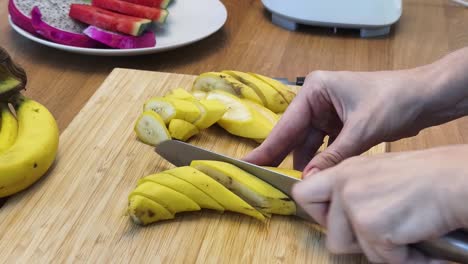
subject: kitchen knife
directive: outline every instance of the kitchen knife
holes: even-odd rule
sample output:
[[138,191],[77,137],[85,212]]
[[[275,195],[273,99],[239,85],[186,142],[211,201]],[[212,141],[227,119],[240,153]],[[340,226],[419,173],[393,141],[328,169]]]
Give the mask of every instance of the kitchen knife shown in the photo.
[[306,77],[296,77],[296,82],[288,80],[290,79],[284,78],[272,78],[286,85],[298,86],[302,86],[304,84],[305,78]]
[[[234,165],[250,173],[275,187],[291,197],[292,186],[301,180],[284,175],[241,160],[236,159],[209,151],[180,141],[172,140],[167,140],[156,146],[155,151],[166,160],[176,166],[188,166],[194,160],[213,160],[226,162]],[[455,261],[461,263],[468,263],[468,234],[462,230],[456,230],[441,238],[414,244],[413,246],[430,256],[451,261]],[[314,220],[298,206],[296,215],[308,221]]]

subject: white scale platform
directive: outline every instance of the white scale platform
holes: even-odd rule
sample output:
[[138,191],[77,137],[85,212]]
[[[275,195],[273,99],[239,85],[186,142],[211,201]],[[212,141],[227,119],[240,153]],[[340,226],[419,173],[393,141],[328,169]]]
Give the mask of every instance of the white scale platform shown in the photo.
[[402,0],[262,0],[263,5],[272,13],[272,22],[281,27],[293,31],[297,29],[298,24],[319,26],[336,28],[349,28],[360,29],[360,34],[362,38],[384,36],[390,32],[390,27],[400,19],[402,12]]

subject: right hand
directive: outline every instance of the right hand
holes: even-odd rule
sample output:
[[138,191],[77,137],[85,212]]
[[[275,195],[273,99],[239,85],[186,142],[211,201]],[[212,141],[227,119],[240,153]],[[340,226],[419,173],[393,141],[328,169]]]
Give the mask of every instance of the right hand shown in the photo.
[[[409,70],[380,72],[314,72],[309,75],[300,91],[269,136],[263,143],[251,153],[244,160],[260,165],[278,165],[290,152],[294,150],[294,168],[300,170],[304,170],[304,174],[325,169],[337,164],[347,158],[363,153],[378,143],[397,140],[406,137],[417,135],[419,131],[437,121],[426,116],[424,112],[434,84],[427,76],[434,76],[421,67]],[[318,155],[314,155],[322,144],[325,135],[329,135],[333,141],[331,145]]]

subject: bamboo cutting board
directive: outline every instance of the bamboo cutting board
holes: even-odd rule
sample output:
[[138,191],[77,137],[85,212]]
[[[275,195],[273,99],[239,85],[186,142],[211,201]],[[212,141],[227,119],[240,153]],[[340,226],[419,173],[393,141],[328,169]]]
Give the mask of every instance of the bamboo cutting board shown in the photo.
[[[294,217],[274,216],[264,224],[244,215],[227,212],[223,214],[207,211],[182,214],[173,220],[142,227],[133,224],[125,213],[127,197],[139,178],[172,167],[154,152],[152,147],[143,144],[136,140],[133,130],[134,122],[141,111],[143,102],[152,96],[163,95],[167,90],[178,87],[190,88],[195,76],[119,69],[115,69],[62,134],[58,156],[54,167],[49,174],[29,189],[9,199],[0,211],[0,261],[11,263],[55,263],[72,262],[105,263],[250,263],[361,263],[366,261],[361,255],[339,257],[330,255],[325,248],[323,235],[310,224]],[[233,137],[217,127],[211,127],[189,142],[193,144],[235,157],[241,157],[257,145],[253,141]],[[370,149],[370,153],[385,153],[385,144]],[[291,161],[289,157],[282,165],[290,167]]]

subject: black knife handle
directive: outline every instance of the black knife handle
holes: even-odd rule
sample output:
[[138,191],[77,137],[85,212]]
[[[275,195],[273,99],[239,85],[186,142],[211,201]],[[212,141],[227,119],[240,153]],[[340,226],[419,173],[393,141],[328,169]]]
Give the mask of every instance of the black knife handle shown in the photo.
[[298,86],[302,86],[304,84],[305,80],[306,77],[297,77],[296,80],[296,85]]
[[416,248],[429,256],[440,259],[458,262],[459,263],[468,263],[468,234],[461,229],[452,232],[441,238],[433,240],[426,241],[413,245]]

